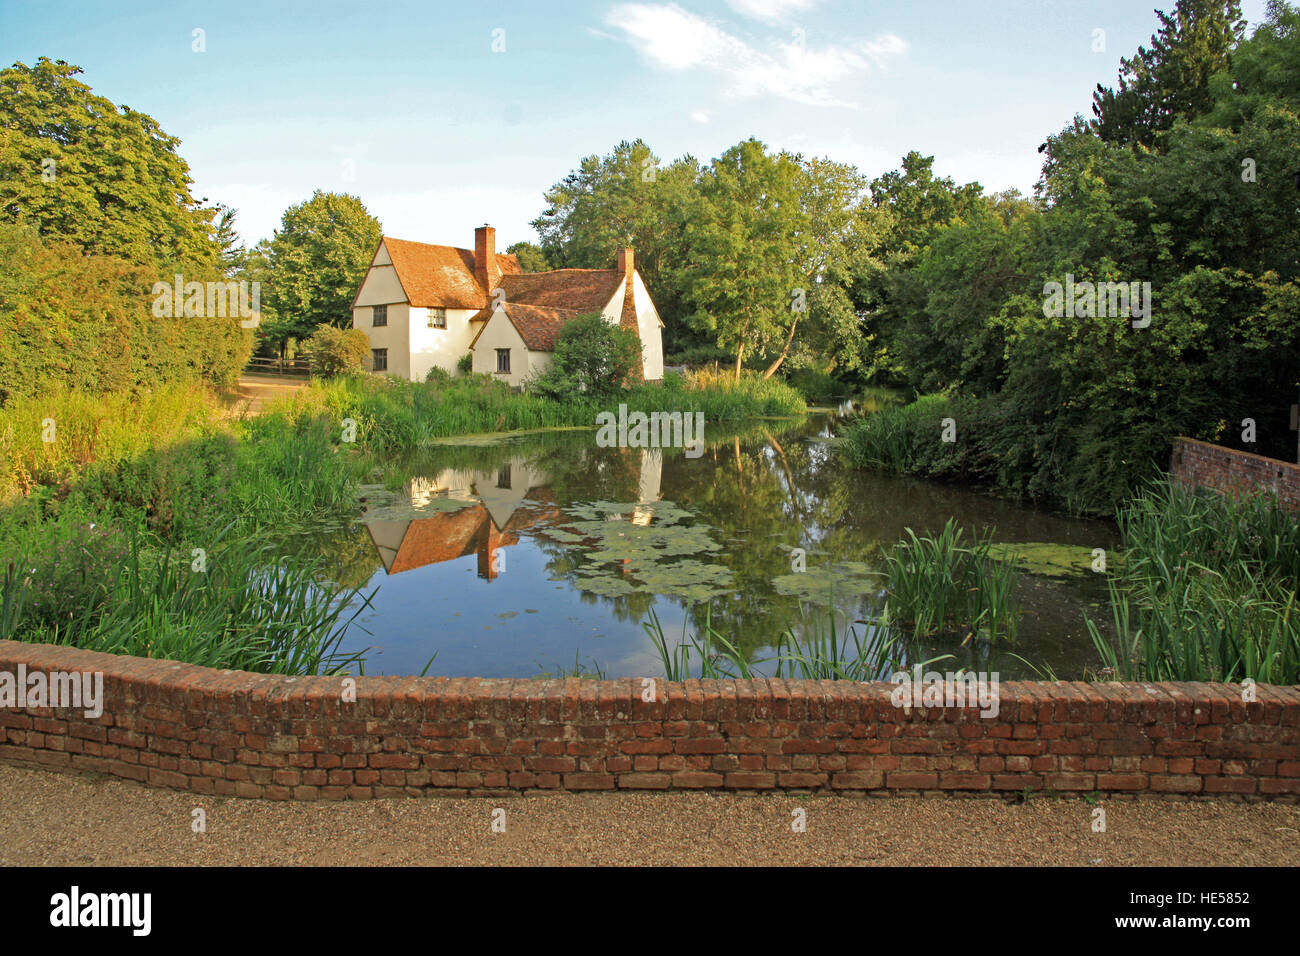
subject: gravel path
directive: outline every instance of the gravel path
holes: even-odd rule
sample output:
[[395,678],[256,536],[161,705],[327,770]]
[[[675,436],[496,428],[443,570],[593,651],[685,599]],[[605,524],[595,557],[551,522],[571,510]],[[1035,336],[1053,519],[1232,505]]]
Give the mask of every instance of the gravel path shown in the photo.
[[[1105,800],[1107,831],[1092,832],[1092,807],[1080,800],[1039,798],[1022,805],[990,799],[845,798],[697,793],[550,794],[502,799],[409,799],[303,804],[215,798],[150,788],[113,778],[57,772],[0,764],[0,865],[306,865],[587,864],[726,865],[1300,865],[1300,805]],[[191,827],[194,807],[206,810],[207,833],[195,834]],[[792,832],[795,808],[806,810],[806,833]],[[505,833],[492,833],[493,810],[505,810]]]

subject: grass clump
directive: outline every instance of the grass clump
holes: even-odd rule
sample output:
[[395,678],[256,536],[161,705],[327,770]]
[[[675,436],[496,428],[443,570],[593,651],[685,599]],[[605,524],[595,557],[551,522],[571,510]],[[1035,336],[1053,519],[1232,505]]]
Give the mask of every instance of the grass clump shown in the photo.
[[1014,564],[994,557],[991,536],[965,543],[963,532],[951,518],[937,536],[917,536],[909,527],[904,538],[887,557],[888,583],[885,609],[888,618],[906,627],[917,638],[960,630],[992,640],[1001,639],[1015,640],[1018,624],[1018,609],[1011,595],[1018,575]]
[[1271,497],[1259,495],[1238,500],[1192,491],[1166,480],[1152,483],[1118,513],[1124,559],[1108,580],[1113,631],[1106,633],[1090,618],[1085,618],[1089,634],[1107,673],[1119,679],[1236,682],[1247,679],[1276,684],[1300,683],[1300,608],[1296,593],[1300,575],[1300,524]]

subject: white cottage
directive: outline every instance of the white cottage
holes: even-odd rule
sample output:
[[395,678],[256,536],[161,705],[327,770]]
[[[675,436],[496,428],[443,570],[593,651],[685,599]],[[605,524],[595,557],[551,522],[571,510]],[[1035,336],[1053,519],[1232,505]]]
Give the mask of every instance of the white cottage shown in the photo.
[[660,380],[663,374],[662,323],[641,277],[635,271],[633,250],[619,251],[615,270],[568,269],[523,274],[514,256],[495,254],[495,229],[484,225],[475,230],[474,251],[383,237],[352,304],[353,326],[366,332],[372,346],[371,372],[422,381],[434,365],[453,373],[463,355],[472,354],[472,371],[490,374],[516,387],[548,368],[559,329],[569,320],[585,314],[600,313],[611,323],[636,331],[642,344],[644,380]]

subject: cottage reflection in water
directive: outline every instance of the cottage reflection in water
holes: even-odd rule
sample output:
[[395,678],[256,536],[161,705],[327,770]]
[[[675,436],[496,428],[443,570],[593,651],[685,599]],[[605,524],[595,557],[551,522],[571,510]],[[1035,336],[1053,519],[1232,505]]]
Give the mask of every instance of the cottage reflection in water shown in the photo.
[[[401,503],[378,510],[365,524],[387,575],[477,554],[477,576],[494,581],[507,565],[502,549],[518,544],[520,532],[561,524],[564,516],[549,485],[549,477],[527,458],[514,457],[494,471],[444,470],[435,476],[414,478],[405,485]],[[662,456],[658,449],[641,450],[638,492],[641,506],[661,499]],[[638,506],[626,518],[641,526],[648,525],[653,515],[652,509]],[[417,512],[435,506],[437,512],[427,517],[386,517],[393,512]]]

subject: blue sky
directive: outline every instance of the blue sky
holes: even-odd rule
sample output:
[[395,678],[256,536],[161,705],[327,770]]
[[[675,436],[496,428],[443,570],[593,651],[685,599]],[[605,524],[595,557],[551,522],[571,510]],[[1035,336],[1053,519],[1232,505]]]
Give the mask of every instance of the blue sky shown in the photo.
[[[1087,114],[1096,83],[1113,84],[1121,56],[1129,56],[1156,30],[1155,7],[1172,8],[1173,0],[714,0],[707,2],[366,2],[72,3],[7,0],[0,9],[0,61],[32,63],[41,55],[77,64],[96,93],[151,115],[181,141],[199,196],[238,207],[240,232],[251,243],[272,233],[285,207],[321,188],[358,194],[391,236],[472,247],[474,226],[488,221],[498,229],[498,247],[536,238],[528,223],[543,209],[542,192],[589,154],[606,154],[621,139],[644,138],[665,161],[689,152],[705,162],[748,135],[774,146],[854,163],[871,176],[895,167],[910,148],[934,155],[940,173],[987,188],[1031,190],[1039,171],[1038,144],[1080,112]],[[1263,19],[1265,0],[1243,0],[1251,25]],[[206,51],[193,51],[195,29],[202,29]]]

